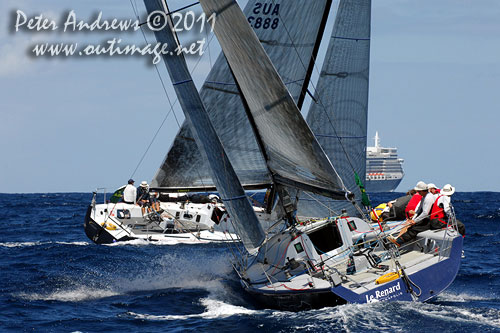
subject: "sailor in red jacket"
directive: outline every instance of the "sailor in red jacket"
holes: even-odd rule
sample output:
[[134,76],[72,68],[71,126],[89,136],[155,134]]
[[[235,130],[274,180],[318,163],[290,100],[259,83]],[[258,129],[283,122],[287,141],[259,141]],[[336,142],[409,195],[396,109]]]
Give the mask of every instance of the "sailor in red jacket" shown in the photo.
[[414,190],[418,192],[414,194],[407,205],[405,209],[406,219],[410,219],[414,216],[417,205],[419,204],[422,198],[422,192],[420,191],[427,189],[427,185],[423,182],[419,181],[414,189]]
[[[409,214],[413,213],[412,217],[407,219],[407,226],[402,229],[398,237],[394,238],[390,236],[386,238],[399,247],[404,243],[411,241],[416,238],[416,235],[420,232],[430,229],[429,216],[435,198],[432,193],[428,192],[428,185],[422,181],[419,181],[414,189],[420,194],[419,203],[416,204],[416,213],[412,208],[408,212]],[[411,202],[410,199],[407,209]]]
[[[430,219],[431,229],[434,230],[441,229],[447,227],[449,220],[452,215],[451,204],[451,197],[455,192],[455,188],[449,184],[442,187],[443,188],[434,203],[431,210]],[[464,224],[460,220],[456,220],[457,224],[457,228],[459,232],[462,236],[465,236],[465,228]]]

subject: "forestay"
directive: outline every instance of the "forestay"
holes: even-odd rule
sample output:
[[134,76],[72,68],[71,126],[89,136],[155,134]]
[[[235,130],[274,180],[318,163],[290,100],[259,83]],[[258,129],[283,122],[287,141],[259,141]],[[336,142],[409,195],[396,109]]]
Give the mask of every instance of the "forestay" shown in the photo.
[[[225,206],[246,249],[251,252],[264,241],[264,233],[252,207],[228,159],[206,112],[188,69],[183,55],[173,52],[172,55],[163,55],[163,59],[166,65],[180,103],[188,122],[190,123],[195,140],[202,155],[208,162],[211,168],[211,174],[218,191],[221,195]],[[160,31],[155,31],[155,35],[158,41],[169,46],[169,51],[174,51],[177,46],[177,40],[172,30],[172,24],[170,18],[167,27]],[[156,11],[169,11],[159,0],[144,0],[148,13]]]
[[[371,0],[341,0],[339,5],[333,30],[315,94],[316,102],[312,103],[306,121],[342,179],[348,190],[354,193],[359,204],[361,193],[355,182],[355,171],[364,182],[366,170],[366,153],[369,72]],[[302,195],[299,204],[299,214],[309,216],[323,216],[328,215],[325,205],[338,212],[344,207],[352,215],[357,213],[352,205],[344,201],[338,202],[316,196]],[[321,205],[316,201],[320,199]]]
[[[259,39],[285,83],[292,97],[299,105],[302,103],[308,77],[307,69],[311,64],[318,36],[322,36],[321,26],[329,11],[331,0],[286,0],[268,1],[250,0],[245,8],[245,13]],[[242,184],[263,187],[271,183],[266,164],[258,145],[224,55],[220,54],[200,92],[202,100],[218,135]],[[200,154],[188,125],[184,122],[162,165],[151,182],[154,187],[181,188],[209,188],[213,186],[209,165]]]
[[343,198],[345,194],[342,182],[305,121],[296,105],[255,34],[248,24],[244,15],[235,1],[229,0],[220,1],[212,0],[204,0],[200,2],[207,16],[216,13],[217,17],[214,30],[236,80],[248,106],[248,115],[252,122],[267,157],[267,165],[277,183],[287,185],[325,195],[334,198]]

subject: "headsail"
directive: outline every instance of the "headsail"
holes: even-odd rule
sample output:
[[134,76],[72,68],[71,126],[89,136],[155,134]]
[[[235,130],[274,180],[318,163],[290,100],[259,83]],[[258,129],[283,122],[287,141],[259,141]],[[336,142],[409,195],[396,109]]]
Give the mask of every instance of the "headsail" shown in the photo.
[[[334,27],[317,87],[315,97],[316,102],[311,105],[307,118],[308,123],[320,144],[327,154],[348,189],[355,194],[356,200],[360,201],[362,196],[355,180],[355,171],[364,182],[366,170],[366,147],[369,70],[371,0],[340,0]],[[352,215],[356,213],[353,206],[345,201],[337,202],[328,199],[315,196],[313,198],[303,195],[299,204],[299,214],[309,216],[323,216],[328,215],[324,205],[338,212],[344,207]]]
[[[264,2],[259,0],[250,0],[245,8],[245,14],[295,101],[300,105],[304,89],[307,85],[307,67],[311,64],[317,38],[322,34],[321,28],[330,8],[331,0],[277,0]],[[271,182],[266,165],[255,138],[224,55],[220,54],[200,92],[201,97],[206,109],[242,184],[264,187]],[[213,184],[208,164],[201,156],[188,126],[185,121],[162,165],[151,183],[156,187],[211,188]]]
[[336,172],[300,113],[294,101],[274,67],[254,32],[248,24],[244,15],[235,1],[231,0],[218,1],[214,0],[202,0],[200,2],[207,16],[217,13],[214,30],[231,69],[248,106],[249,117],[253,123],[267,158],[267,165],[277,183],[298,188],[338,199],[345,197],[344,187]]
[[[158,41],[169,46],[168,50],[172,55],[163,54],[163,58],[186,118],[190,124],[198,147],[203,156],[209,163],[212,172],[211,176],[233,221],[238,234],[247,250],[251,251],[259,246],[264,241],[264,233],[252,207],[225,153],[221,143],[212,125],[196,88],[193,82],[183,55],[175,52],[178,43],[172,29],[172,23],[169,17],[167,27],[160,31],[155,31],[155,35]],[[152,13],[156,11],[163,11],[168,12],[168,8],[163,8],[162,2],[155,0],[144,0],[148,13]]]

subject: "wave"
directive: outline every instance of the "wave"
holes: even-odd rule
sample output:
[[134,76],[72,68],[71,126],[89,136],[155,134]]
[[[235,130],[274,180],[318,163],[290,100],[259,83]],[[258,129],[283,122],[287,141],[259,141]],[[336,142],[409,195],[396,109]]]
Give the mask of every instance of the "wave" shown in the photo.
[[461,326],[466,322],[475,324],[479,323],[496,328],[500,328],[500,310],[496,309],[472,308],[465,308],[454,306],[445,306],[426,303],[406,304],[406,303],[402,305],[407,309],[418,313],[425,317],[435,318],[451,322],[455,322]]
[[[437,319],[442,323],[448,323],[450,330],[458,330],[464,323],[484,325],[493,328],[500,328],[500,310],[491,308],[469,308],[453,305],[444,305],[428,303],[400,302],[383,303],[359,304],[349,304],[333,307],[295,313],[280,311],[274,311],[271,316],[274,321],[287,323],[298,322],[294,329],[312,329],[308,323],[314,322],[314,331],[327,331],[340,330],[348,332],[369,331],[408,331],[408,318],[411,318],[412,325],[416,325],[415,330],[422,322],[424,326]],[[465,294],[456,295],[458,299],[471,300],[488,300],[480,296]],[[444,297],[455,299],[455,295],[445,295]]]
[[120,295],[116,291],[106,289],[83,287],[83,286],[78,288],[69,290],[58,290],[48,293],[22,293],[14,294],[13,296],[30,301],[49,301],[72,302],[78,302],[98,299],[110,297]]
[[216,319],[225,318],[238,315],[253,315],[266,312],[262,310],[263,311],[248,309],[244,307],[230,304],[218,300],[207,298],[202,298],[200,301],[205,308],[204,313],[183,315],[160,315],[142,314],[131,312],[126,313],[136,319],[157,321],[180,320],[185,320],[193,318]]
[[8,242],[0,243],[0,247],[14,248],[19,247],[28,247],[46,245],[51,244],[70,245],[81,246],[85,246],[90,245],[90,243],[82,241],[72,242],[66,242],[60,241],[52,242],[50,241],[46,242],[36,241],[34,242]]
[[437,298],[434,299],[438,302],[452,302],[463,303],[471,301],[487,301],[497,299],[493,297],[487,297],[480,295],[476,295],[468,293],[461,293],[457,294],[449,292],[445,292],[435,297]]
[[[193,289],[204,290],[211,294],[224,295],[226,288],[224,282],[232,272],[232,268],[228,263],[228,258],[223,255],[204,255],[194,258],[173,254],[167,254],[147,262],[148,266],[128,271],[125,266],[121,266],[117,271],[100,271],[96,274],[91,272],[85,276],[79,277],[68,282],[62,281],[65,285],[52,291],[28,293],[24,292],[12,295],[15,297],[28,300],[56,301],[67,302],[79,302],[135,293],[162,290],[174,290],[181,293],[183,289]],[[38,245],[42,243],[34,242],[30,245]],[[22,245],[17,242],[17,246]],[[210,265],[205,264],[210,261]]]
[[191,256],[186,253],[181,254],[169,253],[150,261],[147,269],[143,270],[138,274],[134,273],[133,279],[127,276],[121,276],[114,280],[116,286],[126,292],[176,288],[195,289],[202,289],[212,292],[223,289],[223,281],[233,272],[227,254],[203,252],[198,252]]

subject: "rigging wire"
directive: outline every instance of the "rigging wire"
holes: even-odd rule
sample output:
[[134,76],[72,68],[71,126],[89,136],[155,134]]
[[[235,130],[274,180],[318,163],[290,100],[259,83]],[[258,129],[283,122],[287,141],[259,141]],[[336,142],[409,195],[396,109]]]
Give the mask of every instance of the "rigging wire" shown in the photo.
[[[172,104],[172,102],[166,88],[164,81],[157,64],[154,64],[154,66],[166,97],[168,101],[170,108],[155,133],[144,153],[139,161],[130,178],[134,178],[133,177],[142,163],[144,159],[151,147],[170,114],[172,113],[179,129],[181,128],[181,126],[174,109],[178,101],[177,97]],[[129,0],[137,20],[139,20],[139,14],[138,7],[136,1],[138,0]],[[196,69],[204,56],[200,56],[195,64],[193,68],[190,72],[193,73]],[[146,35],[141,24],[141,32],[144,40],[147,44],[148,42]],[[213,34],[206,44],[205,50],[209,47],[213,39]],[[203,179],[197,170],[200,181],[203,185]],[[178,9],[181,10],[187,8],[200,2]]]

